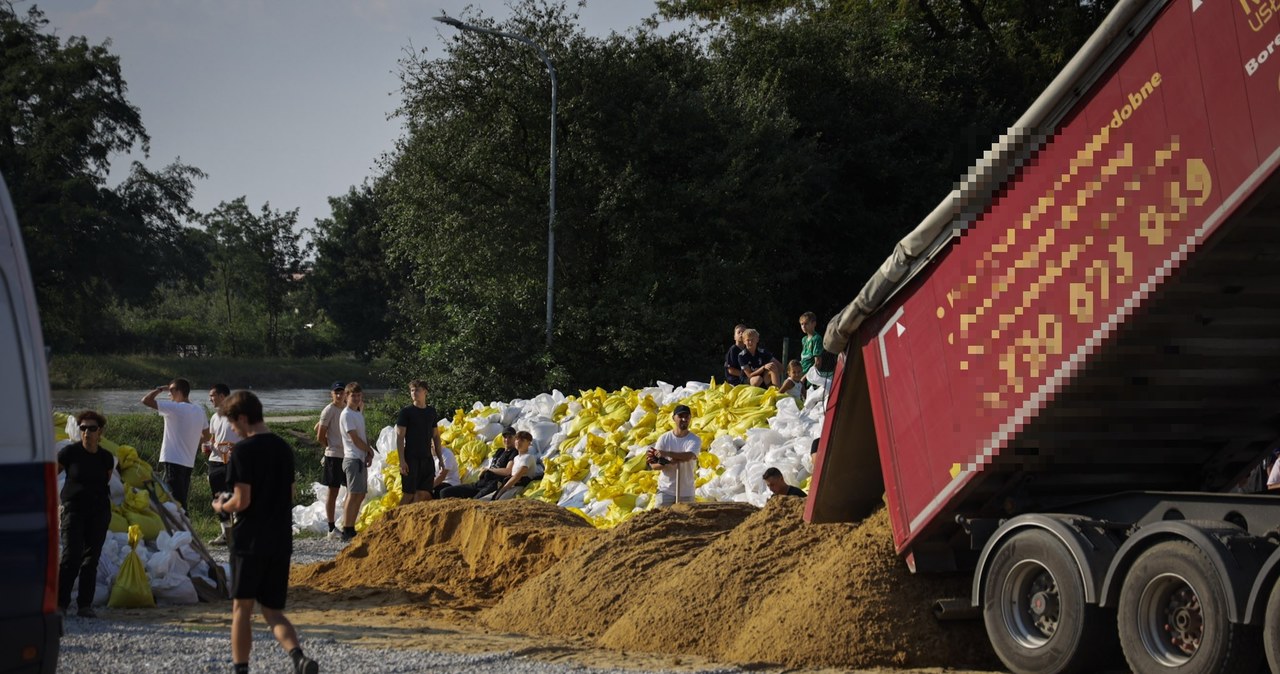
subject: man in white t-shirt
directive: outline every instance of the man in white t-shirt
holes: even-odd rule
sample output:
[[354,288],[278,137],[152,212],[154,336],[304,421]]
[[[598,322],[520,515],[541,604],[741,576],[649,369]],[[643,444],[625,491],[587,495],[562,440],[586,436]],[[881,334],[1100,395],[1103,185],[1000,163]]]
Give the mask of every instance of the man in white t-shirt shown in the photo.
[[335,525],[335,515],[337,499],[341,487],[345,486],[346,480],[343,470],[344,450],[339,421],[340,414],[346,406],[345,383],[338,381],[331,386],[331,403],[325,406],[316,427],[316,438],[323,450],[321,484],[327,488],[326,509],[329,539],[337,539],[341,537],[341,532]]
[[363,412],[363,389],[356,381],[346,384],[347,407],[339,415],[339,425],[343,446],[343,467],[348,495],[344,510],[342,540],[349,541],[356,536],[355,523],[358,517],[360,507],[367,493],[367,474],[376,450],[368,443]]
[[507,481],[494,492],[491,499],[496,500],[513,497],[517,494],[516,489],[527,485],[531,480],[537,461],[537,457],[529,453],[533,438],[529,431],[518,431],[515,436],[517,454],[510,464],[511,474]]
[[[235,430],[229,419],[222,414],[221,409],[223,403],[230,394],[229,386],[224,383],[217,383],[209,390],[209,398],[214,410],[208,421],[208,428],[201,434],[202,450],[208,461],[210,493],[215,499],[220,493],[228,492],[227,477],[227,466],[232,448],[242,439]],[[230,521],[221,522],[222,532],[209,543],[215,545],[226,545]]]
[[[203,434],[208,426],[203,410],[189,401],[191,386],[188,380],[176,377],[169,385],[154,388],[141,400],[142,404],[157,410],[164,419],[164,427],[159,462],[162,477],[175,500],[186,510],[192,471]],[[156,401],[157,394],[167,390],[172,401]]]
[[433,497],[438,499],[445,488],[461,486],[461,481],[456,456],[449,447],[441,446],[441,457],[435,461],[436,467],[433,489]]
[[702,445],[701,438],[690,431],[691,411],[687,405],[676,405],[672,415],[674,429],[663,434],[647,453],[647,462],[650,468],[660,471],[657,487],[658,507],[668,507],[676,503],[694,503],[695,474],[698,466],[696,459]]

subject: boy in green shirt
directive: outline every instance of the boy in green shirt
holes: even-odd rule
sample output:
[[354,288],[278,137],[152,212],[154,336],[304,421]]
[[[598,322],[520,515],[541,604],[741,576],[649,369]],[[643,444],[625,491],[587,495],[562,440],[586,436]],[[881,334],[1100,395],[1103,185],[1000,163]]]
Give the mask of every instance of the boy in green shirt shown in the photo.
[[814,364],[815,358],[823,352],[822,336],[816,333],[817,327],[816,315],[812,312],[805,312],[799,319],[800,328],[805,335],[802,339],[801,368],[802,372],[807,374],[810,369]]

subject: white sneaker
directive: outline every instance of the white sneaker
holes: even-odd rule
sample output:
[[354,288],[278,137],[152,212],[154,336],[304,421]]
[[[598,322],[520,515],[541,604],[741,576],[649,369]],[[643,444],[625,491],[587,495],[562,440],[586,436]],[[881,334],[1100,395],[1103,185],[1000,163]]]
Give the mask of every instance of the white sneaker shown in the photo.
[[335,529],[327,533],[326,538],[329,540],[338,541],[342,540],[342,533],[340,529]]

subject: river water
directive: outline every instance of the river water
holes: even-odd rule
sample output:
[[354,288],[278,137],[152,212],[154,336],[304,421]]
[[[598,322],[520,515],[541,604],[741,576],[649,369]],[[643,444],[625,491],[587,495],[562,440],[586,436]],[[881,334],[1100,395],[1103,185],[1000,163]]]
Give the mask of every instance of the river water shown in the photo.
[[[119,390],[100,389],[51,391],[53,411],[74,412],[86,409],[93,409],[105,414],[142,413],[151,411],[139,402],[148,391],[136,389]],[[322,389],[263,389],[253,391],[263,403],[264,411],[268,417],[322,409],[330,400],[329,391]],[[205,407],[209,405],[206,390],[192,391],[192,401]],[[366,398],[381,397],[387,390],[366,390]],[[160,393],[159,400],[168,400],[168,394]]]

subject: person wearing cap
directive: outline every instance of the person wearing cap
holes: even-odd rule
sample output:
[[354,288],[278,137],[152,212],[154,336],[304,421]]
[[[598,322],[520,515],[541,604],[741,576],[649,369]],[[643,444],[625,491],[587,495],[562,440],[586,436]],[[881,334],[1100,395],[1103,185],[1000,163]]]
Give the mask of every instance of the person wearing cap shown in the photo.
[[346,478],[342,465],[343,459],[343,446],[342,437],[339,427],[339,416],[346,406],[345,382],[337,381],[332,384],[330,389],[331,401],[322,411],[318,422],[315,428],[317,441],[323,449],[321,484],[327,488],[326,511],[328,527],[328,538],[339,539],[342,532],[335,525],[336,504],[340,489],[344,486]]
[[512,474],[509,465],[518,453],[516,446],[516,430],[508,425],[502,432],[504,446],[496,451],[487,459],[482,472],[474,485],[463,485],[448,487],[441,490],[439,498],[474,498],[478,496],[491,494]]
[[[214,409],[208,421],[208,428],[202,433],[202,451],[207,458],[210,492],[214,497],[228,491],[227,476],[227,467],[232,448],[242,439],[221,411],[221,406],[231,392],[229,386],[224,383],[215,383],[207,395]],[[221,533],[209,542],[213,545],[226,545],[230,526],[230,521],[222,521]]]
[[658,479],[657,505],[664,508],[679,503],[694,503],[695,475],[697,468],[696,458],[702,447],[701,438],[690,430],[691,410],[687,405],[681,404],[673,410],[672,417],[674,428],[663,434],[647,452],[647,462],[650,468],[660,471]]

